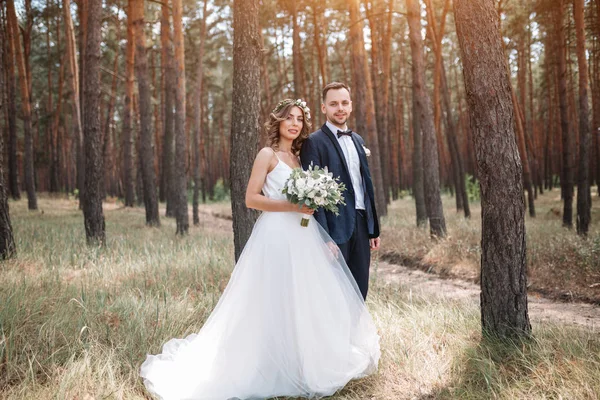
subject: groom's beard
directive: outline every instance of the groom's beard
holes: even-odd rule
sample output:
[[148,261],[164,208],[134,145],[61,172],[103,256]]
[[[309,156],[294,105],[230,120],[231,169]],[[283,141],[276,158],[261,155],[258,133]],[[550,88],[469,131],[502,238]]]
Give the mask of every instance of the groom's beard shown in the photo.
[[341,127],[345,127],[347,123],[348,119],[348,117],[347,115],[341,118],[341,120],[337,120],[339,119],[335,117],[328,117],[328,121],[334,125]]

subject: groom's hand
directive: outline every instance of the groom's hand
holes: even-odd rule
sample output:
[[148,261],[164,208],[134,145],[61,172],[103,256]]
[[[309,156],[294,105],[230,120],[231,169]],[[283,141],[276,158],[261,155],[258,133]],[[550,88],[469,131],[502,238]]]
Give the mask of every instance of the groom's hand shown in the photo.
[[375,238],[369,239],[370,245],[370,249],[373,250],[378,250],[380,246],[381,240],[378,236],[377,238]]

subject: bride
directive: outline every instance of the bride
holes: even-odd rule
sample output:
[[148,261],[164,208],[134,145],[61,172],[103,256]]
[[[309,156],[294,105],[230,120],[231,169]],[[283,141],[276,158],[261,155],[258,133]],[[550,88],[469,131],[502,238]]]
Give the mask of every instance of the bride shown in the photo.
[[289,203],[281,191],[293,168],[299,168],[298,152],[310,129],[310,113],[304,101],[287,99],[278,104],[266,125],[269,137],[268,146],[260,150],[255,160],[246,192],[246,203],[248,207],[263,211],[234,269],[227,287],[214,310],[200,331],[183,339],[173,339],[167,342],[159,355],[149,355],[141,367],[141,375],[148,391],[163,400],[195,399],[199,400],[264,399],[280,396],[318,398],[331,395],[351,380],[373,373],[377,368],[380,353],[379,336],[359,290],[338,249],[313,217],[307,227],[301,227],[300,220],[304,214],[312,214],[312,210]]

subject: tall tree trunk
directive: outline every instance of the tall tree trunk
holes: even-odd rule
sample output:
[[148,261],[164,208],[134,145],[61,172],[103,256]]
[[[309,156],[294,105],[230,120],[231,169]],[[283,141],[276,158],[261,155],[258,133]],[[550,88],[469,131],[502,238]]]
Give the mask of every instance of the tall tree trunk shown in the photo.
[[572,227],[573,177],[573,158],[572,149],[573,145],[570,130],[568,112],[566,52],[565,48],[566,44],[564,23],[565,5],[565,0],[558,0],[554,10],[555,14],[556,42],[557,47],[556,56],[558,59],[558,68],[560,115],[562,135],[562,169],[561,184],[564,204],[563,215],[563,226],[570,228]]
[[454,0],[454,12],[464,71],[465,84],[476,151],[481,190],[482,216],[481,316],[483,332],[503,337],[528,336],[531,330],[528,314],[527,297],[527,274],[522,173],[514,132],[514,115],[511,96],[510,81],[504,55],[494,0],[484,0],[477,2],[466,0]]
[[578,234],[585,236],[588,232],[591,216],[591,196],[589,174],[590,147],[591,143],[590,136],[588,95],[587,91],[588,83],[588,69],[585,46],[584,0],[574,0],[574,15],[577,43],[577,53],[579,76],[579,118],[580,140],[579,163],[577,194],[577,214],[576,225]]
[[298,2],[295,0],[288,0],[288,7],[289,7],[292,19],[293,35],[293,45],[292,49],[293,53],[294,89],[294,97],[304,99],[307,95],[305,79],[304,62],[302,52],[300,34],[300,27],[298,23]]
[[16,58],[15,53],[15,42],[11,38],[11,26],[6,17],[6,22],[2,28],[7,40],[2,41],[6,54],[5,61],[7,77],[6,87],[7,95],[7,114],[8,136],[7,140],[8,144],[8,175],[10,194],[15,201],[21,199],[20,188],[17,149],[18,150],[16,116],[17,118],[16,95],[16,81],[15,62]]
[[172,187],[173,183],[174,153],[174,119],[173,108],[174,102],[175,72],[173,66],[173,53],[171,39],[172,34],[170,24],[169,6],[164,2],[161,7],[161,55],[162,83],[163,89],[162,93],[163,103],[163,136],[162,169],[160,189],[161,195],[160,194],[161,201],[166,201],[166,217],[175,217],[174,208],[174,191]]
[[[378,135],[383,191],[385,198],[385,203],[389,204],[389,192],[391,180],[389,162],[390,158],[389,151],[389,133],[387,127],[387,102],[389,98],[389,82],[386,77],[389,77],[389,58],[391,54],[390,50],[391,44],[391,35],[385,32],[381,33],[380,22],[375,20],[372,0],[365,0],[365,7],[371,33],[371,70],[372,90],[374,94],[376,121]],[[388,71],[383,71],[385,67]],[[382,76],[387,72],[387,76]],[[385,40],[380,39],[383,36]],[[380,76],[380,70],[383,72]],[[387,62],[388,66],[384,66]]]
[[119,78],[118,69],[120,59],[119,44],[121,41],[121,31],[119,18],[117,13],[116,20],[117,39],[116,41],[117,45],[115,49],[115,54],[113,62],[111,89],[109,100],[106,112],[105,122],[103,132],[103,156],[105,168],[104,184],[103,185],[105,192],[112,196],[117,196],[117,191],[116,185],[117,175],[118,157],[116,153],[116,141],[114,135],[116,129],[112,129],[114,118],[114,112]]
[[417,105],[418,114],[414,116],[420,120],[423,136],[423,162],[425,203],[430,225],[431,236],[446,237],[446,228],[440,191],[438,150],[431,101],[425,87],[425,72],[423,46],[421,34],[420,11],[418,0],[406,0],[410,37],[413,68],[413,84],[415,101]]
[[182,23],[182,0],[173,0],[172,4],[174,35],[174,62],[176,82],[175,109],[175,153],[172,190],[174,191],[174,209],[176,217],[176,234],[184,235],[188,233],[189,225],[187,193],[187,184],[186,163],[187,157],[186,150],[187,146],[185,126],[186,116],[186,84],[184,50],[183,28]]
[[[59,73],[58,88],[56,110],[53,111],[53,119],[50,131],[51,135],[51,145],[52,149],[50,152],[50,187],[57,193],[60,189],[60,160],[59,156],[60,134],[60,124],[62,112],[64,81],[64,65],[62,57],[59,57]],[[60,19],[57,15],[56,22],[56,42],[60,44]]]
[[446,134],[451,155],[452,162],[455,173],[456,196],[461,199],[457,204],[457,210],[463,209],[465,218],[470,218],[470,207],[468,195],[466,189],[466,177],[464,165],[460,151],[457,136],[457,128],[451,113],[451,106],[450,91],[448,87],[446,74],[444,65],[442,59],[441,74],[441,87],[446,125]]
[[132,12],[131,20],[133,24],[136,49],[135,60],[135,67],[138,85],[140,117],[140,162],[143,185],[143,195],[146,214],[146,224],[149,226],[160,226],[160,220],[158,210],[158,201],[156,187],[156,178],[154,166],[154,154],[152,116],[153,109],[152,100],[152,95],[149,81],[144,16],[144,0],[128,0],[133,4],[129,7]]
[[101,93],[100,66],[101,23],[102,19],[102,0],[89,0],[89,9],[87,25],[88,30],[87,35],[85,68],[84,73],[86,77],[84,88],[84,141],[86,168],[85,181],[85,195],[83,203],[84,220],[87,240],[89,245],[106,245],[105,223],[102,206],[102,197],[103,191],[101,187],[103,172],[103,162],[101,150],[102,133],[100,126],[100,98]]
[[315,47],[317,51],[317,56],[319,68],[320,76],[320,84],[321,88],[325,86],[329,81],[326,59],[326,49],[324,49],[323,40],[321,32],[321,19],[323,12],[322,6],[319,5],[323,3],[321,3],[317,0],[313,0],[311,3],[313,14],[314,40]]
[[31,103],[29,93],[29,85],[27,81],[27,74],[25,64],[25,60],[21,46],[18,23],[13,0],[7,0],[7,15],[10,33],[10,36],[14,42],[15,57],[19,72],[19,77],[21,92],[22,113],[24,137],[24,155],[23,166],[25,178],[25,186],[27,191],[28,201],[28,210],[37,210],[37,198],[35,190],[34,169],[34,162],[33,135],[31,123]]
[[257,217],[257,212],[246,207],[244,199],[253,160],[256,154],[260,129],[259,123],[260,107],[260,63],[261,55],[259,27],[259,0],[234,0],[234,38],[232,110],[233,116],[231,126],[230,146],[231,152],[230,177],[235,253],[235,257],[237,261],[251,233],[253,225]]
[[199,201],[199,191],[201,184],[200,168],[202,161],[200,151],[200,138],[203,134],[202,130],[203,124],[202,112],[203,92],[203,76],[204,72],[203,63],[204,52],[206,32],[206,26],[207,8],[208,0],[204,0],[202,19],[202,23],[200,29],[200,42],[197,54],[196,85],[194,105],[194,122],[193,145],[194,160],[193,161],[193,177],[194,181],[193,196],[193,225],[200,225],[198,209]]
[[[86,167],[83,132],[83,120],[84,116],[82,107],[84,94],[85,74],[77,75],[77,80],[78,88],[76,92],[79,97],[77,103],[79,106],[79,124],[73,125],[74,135],[76,139],[76,165],[77,187],[79,191],[80,209],[82,209],[85,195],[85,183]],[[79,0],[78,4],[79,36],[79,45],[80,49],[79,56],[79,63],[77,71],[85,71],[86,55],[85,57],[88,29],[87,25],[89,10],[89,0]],[[73,37],[73,55],[75,58],[75,42]],[[79,126],[79,135],[77,130]],[[63,8],[67,9],[63,4]]]
[[[4,177],[4,135],[0,133],[0,259],[4,260],[16,256],[16,247],[13,234],[9,211],[8,197]],[[7,56],[4,45],[5,41],[5,30],[0,26],[0,43],[4,43],[0,47],[0,91],[5,85],[4,79],[6,75],[5,68],[7,62],[14,62],[11,59],[7,60]],[[5,102],[2,94],[0,94],[0,116],[4,113]]]
[[134,129],[133,116],[135,115],[133,111],[135,54],[134,35],[133,4],[128,1],[127,12],[127,27],[126,50],[125,60],[126,64],[125,80],[126,78],[123,117],[122,150],[123,148],[123,169],[124,201],[126,207],[134,207],[135,199],[134,159]]
[[595,157],[597,193],[600,197],[600,0],[595,0],[596,32],[596,38],[595,42],[596,46],[595,57],[594,90],[592,91],[594,100],[594,131],[593,136],[596,144],[595,149],[596,150]]
[[[442,113],[441,94],[442,46],[442,42],[445,32],[446,17],[450,7],[450,0],[445,0],[441,18],[438,26],[434,10],[430,0],[425,1],[427,12],[428,29],[431,34],[435,60],[433,78],[434,78],[433,99],[433,106],[434,124],[438,148],[439,170],[440,180],[447,183],[446,174],[448,163],[448,156],[445,149],[441,126]],[[455,181],[456,192],[459,192],[458,187]]]
[[524,184],[527,192],[529,213],[531,217],[536,217],[534,199],[531,169],[525,141],[525,133],[521,116],[522,109],[511,86],[512,99],[515,116],[517,141],[518,149],[522,163]]
[[380,149],[376,121],[375,109],[371,79],[369,72],[367,56],[365,52],[363,29],[363,24],[359,14],[360,0],[350,0],[349,4],[350,24],[350,41],[352,45],[352,66],[354,91],[353,96],[357,131],[361,134],[367,134],[367,142],[372,154],[370,162],[370,168],[375,191],[375,199],[378,215],[382,216],[387,214],[387,204],[385,199]]

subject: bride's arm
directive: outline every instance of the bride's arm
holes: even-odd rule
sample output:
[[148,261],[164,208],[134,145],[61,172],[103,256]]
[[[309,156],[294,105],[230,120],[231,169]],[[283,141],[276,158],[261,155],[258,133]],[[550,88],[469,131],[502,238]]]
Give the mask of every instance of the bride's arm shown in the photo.
[[262,211],[281,212],[288,212],[293,211],[304,212],[309,211],[300,209],[295,205],[285,200],[280,200],[270,199],[260,193],[261,192],[272,163],[275,157],[272,149],[265,147],[257,155],[253,166],[247,188],[245,199],[246,207]]

